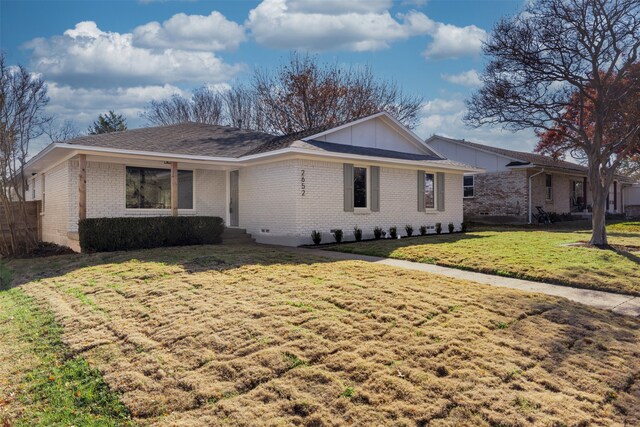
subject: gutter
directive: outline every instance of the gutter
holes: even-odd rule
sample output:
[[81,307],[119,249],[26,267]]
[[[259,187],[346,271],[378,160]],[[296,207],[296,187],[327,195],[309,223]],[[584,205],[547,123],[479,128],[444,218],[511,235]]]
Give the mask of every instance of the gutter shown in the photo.
[[543,167],[540,171],[528,177],[528,183],[528,223],[532,225],[532,178],[541,174],[545,172],[546,171]]

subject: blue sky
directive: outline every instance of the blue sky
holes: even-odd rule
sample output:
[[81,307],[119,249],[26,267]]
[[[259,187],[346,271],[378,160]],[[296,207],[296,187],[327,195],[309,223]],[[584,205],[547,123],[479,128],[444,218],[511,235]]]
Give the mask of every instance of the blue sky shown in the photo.
[[50,99],[49,112],[61,120],[71,119],[83,130],[102,112],[112,109],[125,115],[131,128],[147,125],[138,115],[150,100],[188,91],[205,83],[222,89],[235,82],[249,80],[255,67],[270,68],[286,60],[291,50],[315,52],[321,59],[353,66],[369,63],[378,77],[396,80],[406,91],[419,93],[425,100],[417,133],[425,138],[435,133],[487,143],[508,148],[531,150],[536,139],[530,132],[512,133],[490,128],[470,129],[463,126],[464,101],[478,85],[477,73],[481,72],[485,62],[480,49],[482,41],[501,17],[517,14],[523,6],[523,0],[482,0],[478,1],[448,0],[289,0],[235,1],[61,1],[3,0],[0,4],[0,43],[9,64],[21,64],[42,75],[48,83]]

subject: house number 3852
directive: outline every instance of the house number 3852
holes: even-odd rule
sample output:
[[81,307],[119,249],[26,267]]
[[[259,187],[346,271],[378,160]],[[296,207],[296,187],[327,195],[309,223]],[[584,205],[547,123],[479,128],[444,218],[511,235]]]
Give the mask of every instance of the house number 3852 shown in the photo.
[[305,170],[301,170],[301,195],[304,196],[305,196],[306,191],[305,180]]

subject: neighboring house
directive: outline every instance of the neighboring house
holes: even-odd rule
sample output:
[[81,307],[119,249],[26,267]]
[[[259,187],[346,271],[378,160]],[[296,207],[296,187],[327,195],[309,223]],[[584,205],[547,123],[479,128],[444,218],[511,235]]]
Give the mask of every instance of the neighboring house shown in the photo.
[[463,175],[481,170],[440,157],[412,132],[386,113],[379,113],[341,125],[283,136],[277,136],[222,126],[188,123],[82,137],[64,142],[52,143],[28,162],[24,170],[30,178],[28,199],[42,200],[42,240],[78,248],[78,220],[82,218],[175,215],[209,215],[222,217],[228,226],[246,229],[258,242],[291,245],[309,244],[312,230],[322,231],[324,242],[334,241],[329,232],[340,227],[344,232],[345,240],[351,240],[354,226],[361,227],[365,237],[371,237],[374,227],[396,227],[403,232],[407,223],[415,228],[440,222],[445,230],[451,221],[458,230],[463,219],[462,204]]
[[[536,214],[538,205],[550,213],[572,213],[589,217],[592,203],[586,167],[573,163],[538,154],[508,150],[470,142],[435,135],[426,140],[427,145],[442,155],[450,159],[484,169],[485,173],[465,176],[463,185],[464,191],[464,212],[465,220],[522,222],[532,221],[531,213]],[[625,213],[624,189],[631,186],[630,180],[618,176],[611,186],[607,204],[607,213]]]

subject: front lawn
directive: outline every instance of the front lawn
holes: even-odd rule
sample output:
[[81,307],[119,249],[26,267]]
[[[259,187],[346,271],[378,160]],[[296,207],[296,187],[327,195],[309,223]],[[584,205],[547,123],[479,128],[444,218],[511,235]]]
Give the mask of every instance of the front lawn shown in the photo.
[[[469,283],[423,273],[361,262],[335,262],[305,254],[257,246],[207,246],[158,249],[126,253],[62,256],[33,261],[13,260],[14,285],[34,299],[40,310],[51,310],[62,328],[62,338],[74,354],[99,370],[111,390],[118,394],[136,421],[146,425],[186,425],[237,426],[278,425],[335,426],[341,425],[410,426],[477,425],[481,426],[562,425],[638,425],[640,421],[640,320],[586,307],[558,298]],[[15,319],[5,317],[2,322],[12,325]]]
[[460,234],[419,237],[399,240],[380,240],[333,246],[332,250],[428,263],[494,274],[635,295],[640,295],[640,223],[627,222],[612,225],[608,228],[610,244],[616,246],[616,251],[591,248],[578,244],[588,242],[590,235],[589,230],[537,229],[508,228],[480,229]]

